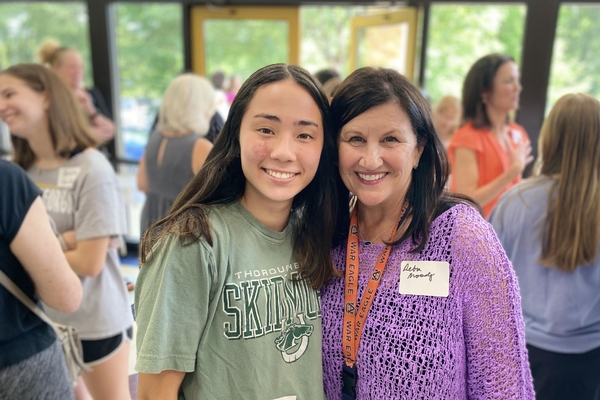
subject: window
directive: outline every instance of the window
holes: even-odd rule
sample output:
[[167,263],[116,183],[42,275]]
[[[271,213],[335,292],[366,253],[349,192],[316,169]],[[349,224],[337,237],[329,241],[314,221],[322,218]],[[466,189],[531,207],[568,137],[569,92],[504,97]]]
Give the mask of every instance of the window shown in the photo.
[[115,7],[116,21],[116,35],[119,90],[118,94],[119,118],[122,148],[118,152],[119,157],[132,160],[139,160],[143,152],[164,92],[172,79],[184,70],[183,52],[182,13],[181,4],[139,3],[117,3]]
[[464,79],[469,69],[476,60],[489,53],[502,53],[514,57],[518,65],[521,55],[525,24],[526,7],[522,5],[448,5],[434,4],[431,8],[429,25],[428,46],[426,56],[425,89],[433,104],[444,95],[453,95],[460,98]]
[[302,6],[301,11],[301,65],[313,73],[323,68],[331,68],[346,76],[350,73],[349,68],[349,56],[351,29],[350,22],[352,17],[365,14],[367,9],[361,6]]
[[86,5],[82,2],[62,2],[58,3],[46,2],[33,2],[29,3],[17,2],[1,2],[0,7],[0,70],[19,63],[38,63],[37,50],[45,39],[54,39],[64,46],[73,48],[81,52],[84,62],[87,66],[85,82],[88,86],[92,86],[88,21],[88,14]]
[[555,102],[563,95],[569,93],[585,93],[600,99],[600,76],[598,72],[600,68],[600,26],[597,22],[600,17],[600,3],[598,4],[576,5],[562,5],[560,9],[553,51],[551,70],[546,107],[546,115]]

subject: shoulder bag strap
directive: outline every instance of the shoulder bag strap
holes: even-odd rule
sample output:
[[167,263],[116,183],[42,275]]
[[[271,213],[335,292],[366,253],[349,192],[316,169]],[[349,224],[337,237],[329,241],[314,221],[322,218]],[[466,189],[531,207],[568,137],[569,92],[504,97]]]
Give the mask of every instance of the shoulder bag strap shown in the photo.
[[0,283],[22,303],[41,319],[53,328],[56,333],[57,329],[53,321],[47,316],[45,312],[32,301],[4,272],[0,270]]

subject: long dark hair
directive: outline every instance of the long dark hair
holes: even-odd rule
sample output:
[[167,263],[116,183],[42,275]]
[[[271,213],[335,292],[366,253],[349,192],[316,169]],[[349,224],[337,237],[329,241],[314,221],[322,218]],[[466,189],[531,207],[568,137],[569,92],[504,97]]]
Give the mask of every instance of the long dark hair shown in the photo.
[[194,243],[204,237],[211,246],[213,245],[206,206],[213,204],[224,204],[236,202],[244,194],[246,179],[241,168],[239,134],[243,116],[256,91],[262,86],[285,80],[292,80],[301,86],[311,95],[321,112],[324,131],[324,144],[315,178],[293,199],[290,221],[294,225],[293,241],[294,255],[299,263],[301,275],[312,287],[319,288],[326,282],[334,271],[331,259],[331,240],[334,230],[337,211],[334,168],[337,157],[337,150],[329,116],[328,102],[309,73],[302,68],[294,65],[276,64],[264,67],[257,71],[242,85],[231,106],[227,120],[202,168],[178,197],[167,216],[153,225],[143,236],[141,246],[141,258],[144,263],[152,246],[165,236],[171,234],[179,236],[184,244]]
[[[337,140],[343,126],[359,115],[376,106],[390,103],[399,105],[409,117],[419,145],[424,148],[417,168],[412,171],[412,180],[405,197],[410,205],[411,222],[401,238],[391,244],[398,244],[411,236],[416,246],[413,251],[418,252],[423,249],[428,238],[431,221],[447,208],[449,204],[463,202],[465,198],[451,194],[445,190],[449,170],[446,150],[436,135],[432,121],[430,107],[418,88],[411,83],[408,79],[392,69],[364,67],[355,71],[343,82],[332,101],[331,108],[332,122]],[[340,207],[334,241],[337,246],[347,237],[349,222],[348,208]],[[338,176],[337,185],[340,204],[348,204],[349,192]]]
[[471,122],[475,128],[490,127],[491,123],[487,114],[486,105],[483,101],[482,94],[486,92],[491,92],[493,88],[493,80],[499,68],[507,62],[514,62],[514,58],[508,55],[496,54],[490,54],[481,58],[475,62],[468,72],[464,82],[462,92],[463,114],[462,123]]

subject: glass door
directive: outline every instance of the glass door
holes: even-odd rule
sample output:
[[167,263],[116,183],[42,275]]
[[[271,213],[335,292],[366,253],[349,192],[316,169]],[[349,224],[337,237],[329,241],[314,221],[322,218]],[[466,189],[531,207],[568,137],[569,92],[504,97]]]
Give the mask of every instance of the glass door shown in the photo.
[[390,12],[380,12],[371,15],[352,17],[351,24],[350,64],[351,70],[366,66],[392,68],[403,74],[414,82],[415,78],[415,65],[417,30],[417,22],[418,12],[416,8],[412,7]]
[[195,73],[208,77],[219,70],[228,76],[237,76],[244,80],[253,72],[266,65],[279,62],[294,64],[299,64],[299,13],[297,7],[235,7],[193,6],[191,10],[191,30],[192,66]]

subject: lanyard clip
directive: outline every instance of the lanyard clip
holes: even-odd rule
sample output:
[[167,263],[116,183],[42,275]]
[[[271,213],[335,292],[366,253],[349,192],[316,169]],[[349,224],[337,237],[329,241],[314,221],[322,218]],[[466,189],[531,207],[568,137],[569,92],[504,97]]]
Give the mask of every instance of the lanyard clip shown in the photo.
[[355,400],[356,398],[357,370],[355,364],[351,367],[347,366],[344,362],[342,373],[342,380],[343,384],[342,391],[342,400]]

